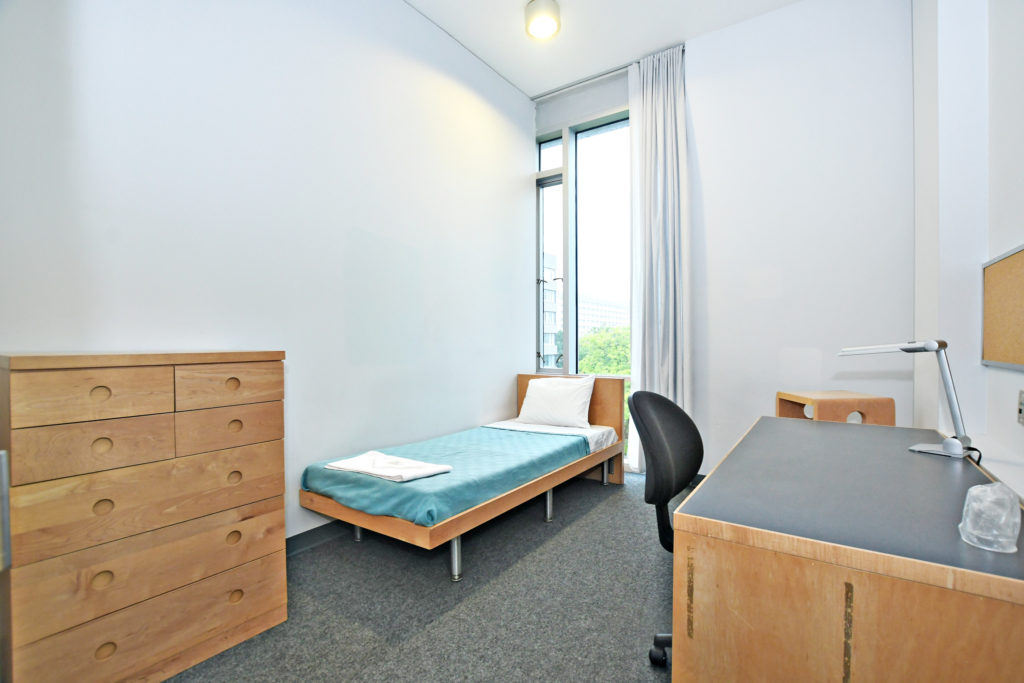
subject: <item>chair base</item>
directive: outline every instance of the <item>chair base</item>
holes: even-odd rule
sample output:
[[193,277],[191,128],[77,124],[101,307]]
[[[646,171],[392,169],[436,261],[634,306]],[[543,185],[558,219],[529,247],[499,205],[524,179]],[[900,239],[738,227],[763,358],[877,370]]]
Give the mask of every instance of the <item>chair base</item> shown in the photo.
[[663,634],[656,634],[654,638],[654,645],[649,652],[649,658],[652,665],[660,667],[665,667],[669,665],[670,661],[670,650],[672,642],[672,633]]

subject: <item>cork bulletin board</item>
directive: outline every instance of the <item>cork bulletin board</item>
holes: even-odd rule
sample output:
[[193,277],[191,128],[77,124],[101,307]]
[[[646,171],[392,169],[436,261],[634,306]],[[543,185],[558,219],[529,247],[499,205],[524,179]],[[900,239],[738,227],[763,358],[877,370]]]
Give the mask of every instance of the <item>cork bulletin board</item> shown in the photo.
[[986,263],[983,269],[983,341],[982,360],[983,364],[1024,371],[1024,244],[1022,246]]

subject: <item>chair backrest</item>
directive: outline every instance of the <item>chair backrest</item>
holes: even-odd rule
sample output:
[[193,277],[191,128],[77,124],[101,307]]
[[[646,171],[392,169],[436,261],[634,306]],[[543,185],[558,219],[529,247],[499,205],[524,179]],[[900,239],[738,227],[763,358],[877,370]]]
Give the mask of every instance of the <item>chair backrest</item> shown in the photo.
[[686,488],[697,475],[703,459],[703,443],[697,427],[685,411],[668,398],[649,391],[636,391],[628,399],[630,415],[636,426],[643,449],[646,465],[645,501],[655,506],[658,518],[660,543],[668,550],[672,550],[672,528],[667,507],[668,502]]

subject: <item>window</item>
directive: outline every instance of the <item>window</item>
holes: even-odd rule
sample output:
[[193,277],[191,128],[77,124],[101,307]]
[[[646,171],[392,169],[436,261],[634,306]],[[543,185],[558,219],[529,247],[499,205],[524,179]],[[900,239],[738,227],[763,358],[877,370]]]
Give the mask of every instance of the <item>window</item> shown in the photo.
[[630,301],[630,208],[629,137],[628,118],[621,114],[587,126],[564,129],[558,138],[538,141],[538,335],[537,370],[628,376],[630,371],[629,305]]

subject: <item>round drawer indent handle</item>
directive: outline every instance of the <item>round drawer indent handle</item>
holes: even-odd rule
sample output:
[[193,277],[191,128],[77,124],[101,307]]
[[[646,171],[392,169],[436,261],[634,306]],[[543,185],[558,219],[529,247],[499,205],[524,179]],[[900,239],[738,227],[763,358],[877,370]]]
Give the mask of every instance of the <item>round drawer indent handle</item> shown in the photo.
[[241,382],[237,377],[229,377],[225,382],[225,386],[227,390],[231,391],[235,391],[239,389]]
[[114,578],[114,573],[108,570],[104,570],[96,574],[91,580],[90,584],[93,589],[100,590],[104,589],[112,583]]
[[225,540],[228,545],[235,545],[241,540],[242,536],[241,532],[237,530],[233,530],[227,535]]
[[228,424],[228,432],[240,432],[243,427],[243,422],[237,419],[233,419]]
[[237,484],[242,480],[243,476],[240,471],[235,470],[235,471],[230,472],[227,478],[228,483],[233,484]]
[[91,447],[92,452],[97,455],[109,452],[113,448],[113,443],[111,439],[107,437],[99,437],[92,442]]
[[106,642],[98,647],[95,652],[95,659],[99,660],[103,660],[108,658],[114,654],[117,648],[116,642]]
[[244,595],[244,591],[240,589],[236,589],[231,592],[228,596],[228,601],[233,604],[241,601]]
[[93,513],[99,516],[105,515],[109,513],[114,509],[115,505],[113,501],[109,499],[101,499],[94,504],[92,508]]
[[100,402],[107,400],[111,397],[112,393],[109,387],[101,385],[95,387],[90,391],[89,396],[93,401]]

